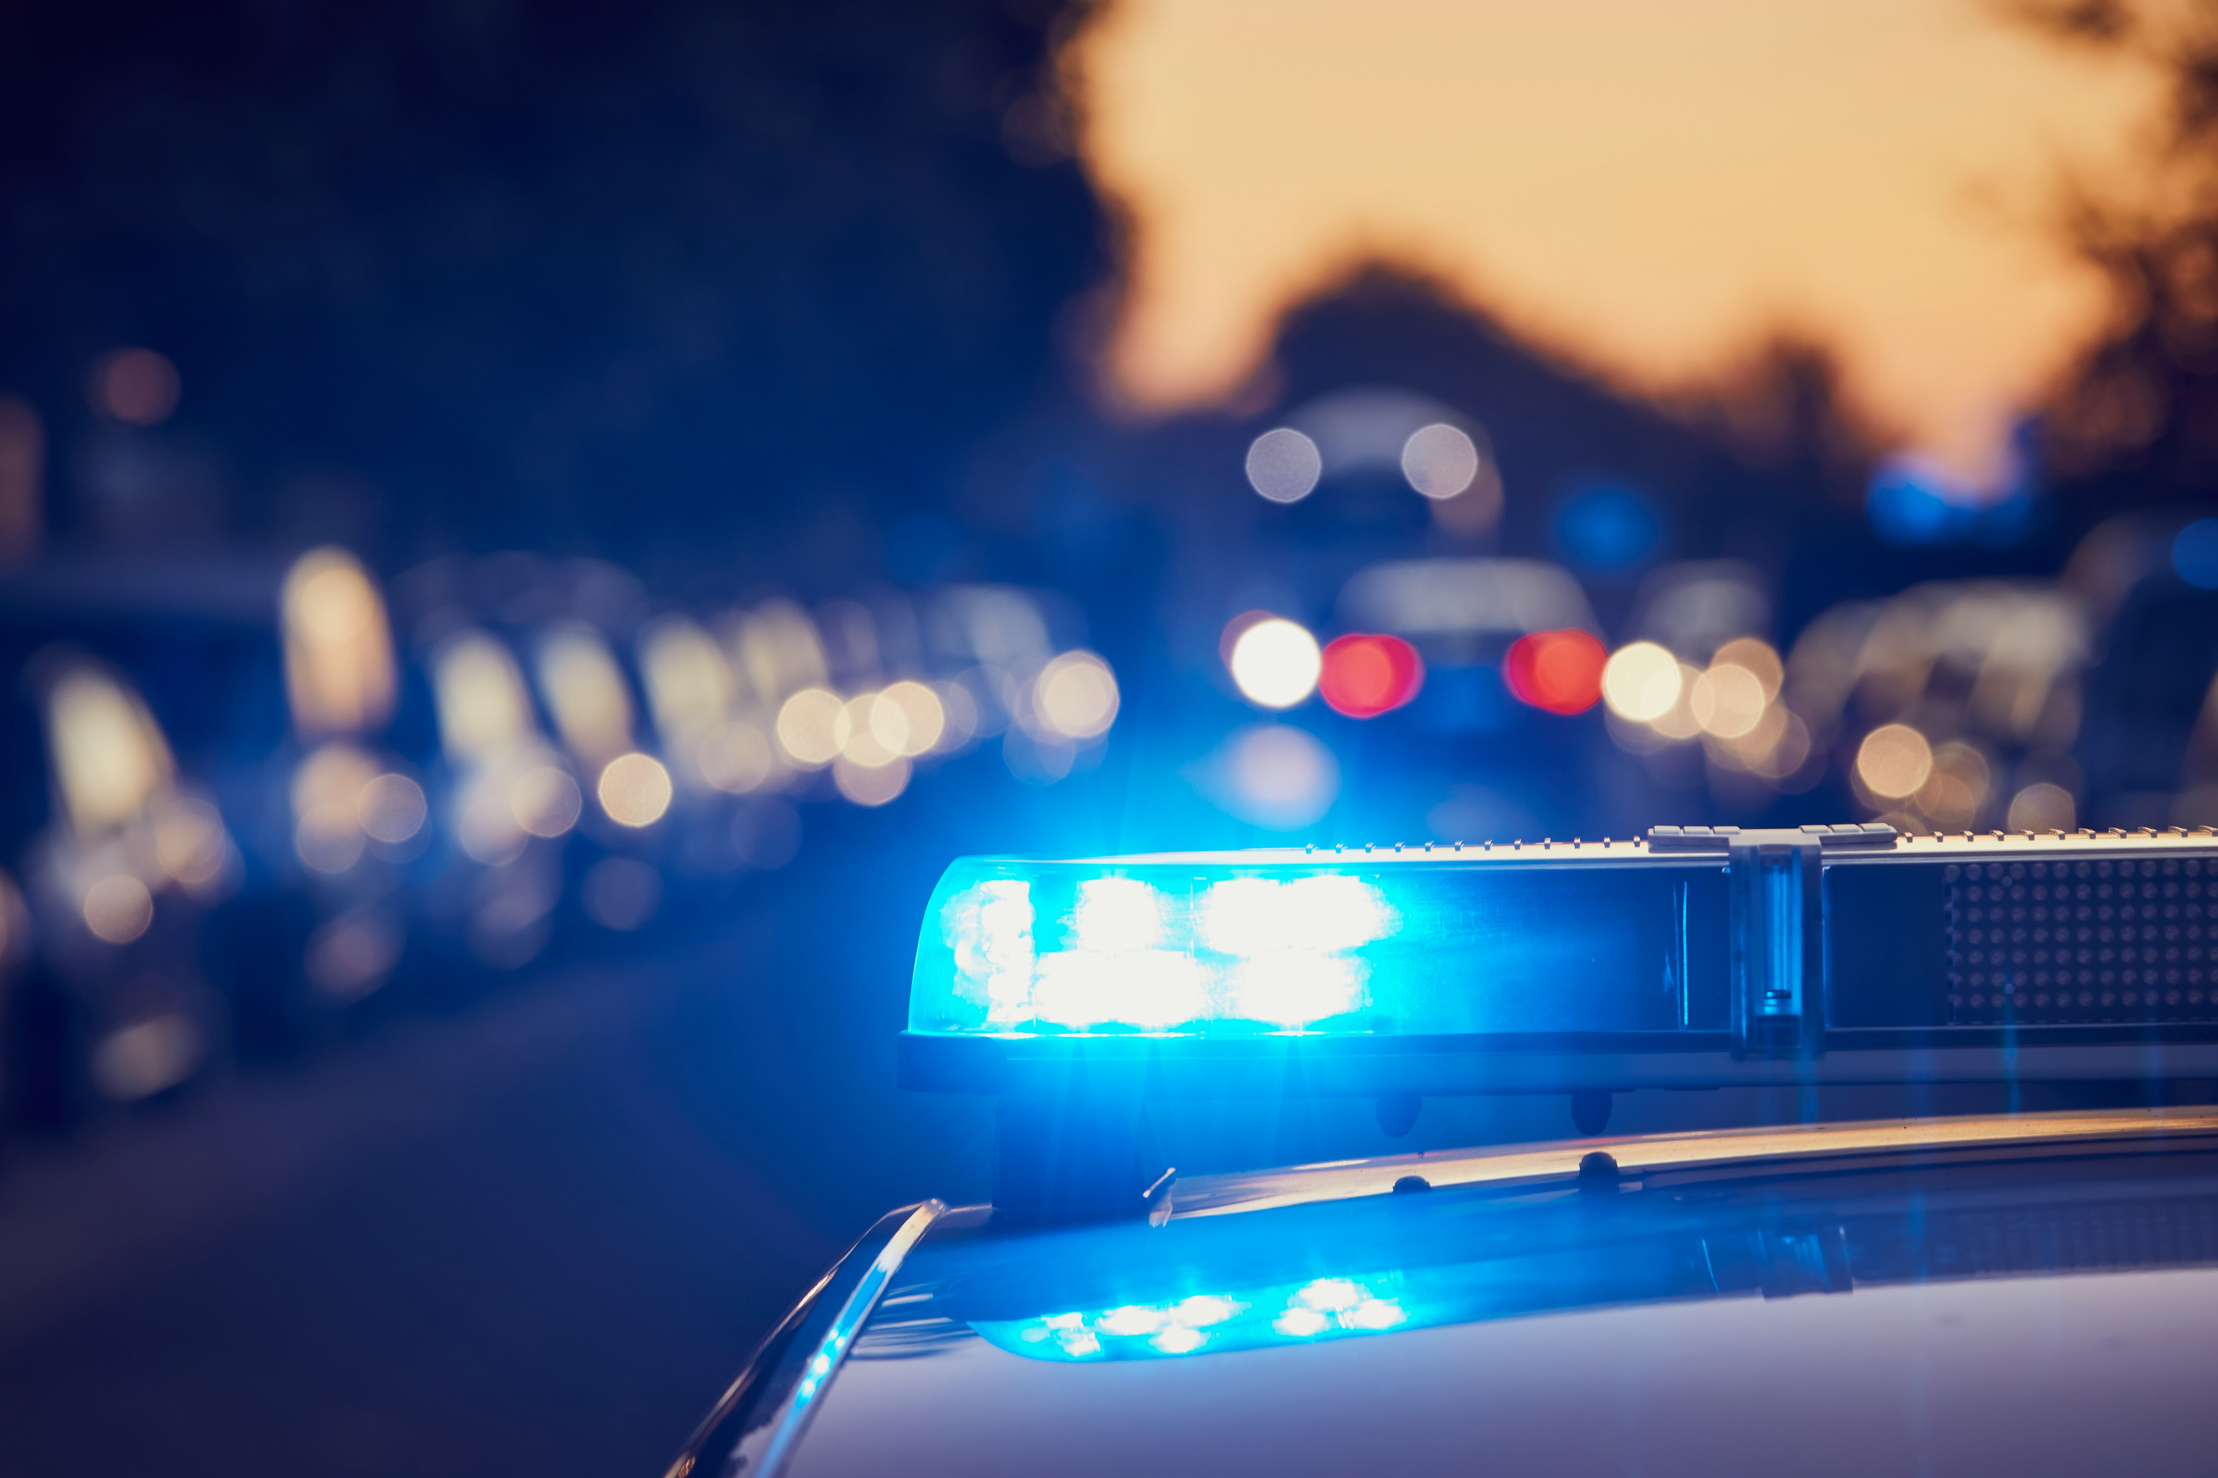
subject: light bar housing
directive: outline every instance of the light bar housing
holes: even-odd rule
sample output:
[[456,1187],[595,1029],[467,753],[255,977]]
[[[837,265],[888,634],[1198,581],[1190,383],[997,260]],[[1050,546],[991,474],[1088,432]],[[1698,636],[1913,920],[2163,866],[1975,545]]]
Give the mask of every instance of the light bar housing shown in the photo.
[[927,909],[899,1057],[904,1087],[1038,1099],[1066,1092],[1074,1072],[1164,1095],[1432,1095],[1786,1084],[2218,1077],[2218,838],[2207,831],[1901,836],[1882,824],[1774,830],[1661,826],[1633,841],[1177,854],[1055,862],[963,858],[947,870]]

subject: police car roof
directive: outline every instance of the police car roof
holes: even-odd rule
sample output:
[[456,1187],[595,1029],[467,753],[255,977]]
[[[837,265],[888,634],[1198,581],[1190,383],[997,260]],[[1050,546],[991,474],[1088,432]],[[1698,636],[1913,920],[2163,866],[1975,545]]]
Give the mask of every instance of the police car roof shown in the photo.
[[[923,1234],[891,1270],[868,1321],[822,1371],[813,1411],[783,1471],[999,1474],[1435,1472],[2070,1471],[2184,1468],[2218,1433],[2206,1377],[2218,1356],[2218,1112],[2179,1110],[1875,1123],[1620,1139],[1409,1157],[1181,1180],[1149,1222],[1030,1230],[999,1225],[985,1208],[887,1218]],[[849,1259],[886,1262],[883,1235]],[[846,1297],[857,1271],[833,1277],[826,1299]]]

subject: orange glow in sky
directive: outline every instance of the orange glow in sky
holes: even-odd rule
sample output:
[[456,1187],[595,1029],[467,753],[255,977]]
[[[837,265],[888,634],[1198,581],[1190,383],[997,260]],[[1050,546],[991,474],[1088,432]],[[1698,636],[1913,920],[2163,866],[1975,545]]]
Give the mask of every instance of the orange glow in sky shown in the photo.
[[2101,285],[2052,246],[2038,222],[2059,162],[2097,168],[2125,159],[2151,92],[2141,78],[2097,66],[2008,27],[1978,0],[1118,0],[1074,55],[1089,113],[1084,153],[1097,178],[1134,216],[1132,293],[1110,354],[1119,393],[1158,409],[1219,399],[1253,376],[1279,310],[1364,253],[1394,255],[1446,277],[1516,328],[1638,387],[1677,387],[1719,370],[1772,326],[1799,325],[1839,347],[1859,399],[1916,445],[1972,475],[1992,467],[2004,430],[2102,320]]

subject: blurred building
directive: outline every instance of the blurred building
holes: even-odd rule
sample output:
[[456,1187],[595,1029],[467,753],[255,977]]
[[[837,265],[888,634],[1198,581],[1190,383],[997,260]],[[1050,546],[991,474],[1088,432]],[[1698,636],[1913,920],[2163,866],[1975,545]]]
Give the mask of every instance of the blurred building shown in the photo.
[[725,6],[674,0],[604,12],[448,1],[315,8],[219,3],[186,10],[112,0],[63,10],[13,9],[0,22],[0,356],[0,559],[38,536],[32,486],[43,451],[47,522],[63,541],[346,543],[388,569],[444,548],[590,547],[645,568],[832,582],[876,569],[888,520],[945,506],[970,444],[1060,378],[1059,313],[1107,274],[1106,216],[1072,158],[1052,46],[1080,9],[974,0]]

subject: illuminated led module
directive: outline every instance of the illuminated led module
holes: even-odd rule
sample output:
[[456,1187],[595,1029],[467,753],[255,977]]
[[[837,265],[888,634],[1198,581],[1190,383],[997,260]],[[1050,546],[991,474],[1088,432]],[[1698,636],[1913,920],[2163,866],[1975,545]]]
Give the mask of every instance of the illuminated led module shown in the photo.
[[942,935],[955,963],[952,997],[975,1012],[963,1025],[1000,1031],[1117,1028],[1154,1032],[1197,1031],[1216,1026],[1297,1029],[1348,1018],[1368,1004],[1369,963],[1359,951],[1393,934],[1399,921],[1379,888],[1350,876],[1320,875],[1281,880],[1264,877],[1231,878],[1171,889],[1128,876],[1084,877],[1067,892],[1012,878],[982,881],[955,894],[940,907]]

